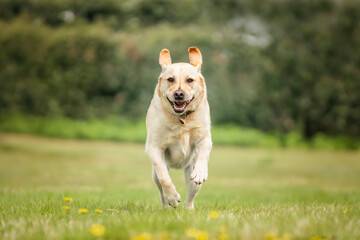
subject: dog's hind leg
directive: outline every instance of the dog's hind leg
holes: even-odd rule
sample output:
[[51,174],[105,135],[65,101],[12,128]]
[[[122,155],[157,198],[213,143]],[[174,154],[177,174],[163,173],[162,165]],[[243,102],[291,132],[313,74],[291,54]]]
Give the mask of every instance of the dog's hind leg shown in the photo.
[[186,199],[184,203],[184,207],[188,209],[194,209],[194,200],[197,194],[201,188],[201,184],[194,184],[196,183],[192,180],[190,180],[191,174],[193,170],[193,167],[191,163],[188,167],[186,167],[184,171],[185,179],[187,187],[187,194]]
[[159,180],[155,170],[154,169],[153,167],[152,172],[152,177],[157,186],[159,190],[161,200],[163,208],[167,207],[168,205],[165,200],[163,195],[163,191],[162,186]]

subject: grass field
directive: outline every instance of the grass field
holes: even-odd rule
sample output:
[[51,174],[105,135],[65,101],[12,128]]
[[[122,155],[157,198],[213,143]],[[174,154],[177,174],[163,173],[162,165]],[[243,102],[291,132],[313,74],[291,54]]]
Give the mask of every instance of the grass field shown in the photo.
[[[155,239],[312,239],[360,239],[360,151],[297,150],[227,147],[214,146],[209,167],[209,179],[205,184],[195,202],[196,211],[188,211],[181,208],[174,209],[170,208],[162,209],[157,190],[151,179],[151,165],[144,152],[144,144],[135,144],[78,140],[63,140],[14,134],[0,134],[0,239]],[[183,201],[186,190],[181,171],[173,171],[171,174]],[[101,224],[105,229],[104,236],[96,237],[91,233],[90,228],[94,224]],[[80,208],[87,208],[89,213],[79,213]],[[64,197],[72,197],[72,202],[65,202]],[[94,209],[101,209],[103,213],[95,213]],[[63,206],[69,206],[70,210],[65,210]]]

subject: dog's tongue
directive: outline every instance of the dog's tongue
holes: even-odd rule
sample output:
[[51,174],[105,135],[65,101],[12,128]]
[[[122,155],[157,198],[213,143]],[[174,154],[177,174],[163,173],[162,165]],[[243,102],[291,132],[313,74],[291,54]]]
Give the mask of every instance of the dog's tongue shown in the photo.
[[190,103],[191,100],[186,100],[188,101],[179,101],[175,102],[176,105],[181,106],[185,103],[188,103],[186,104]]

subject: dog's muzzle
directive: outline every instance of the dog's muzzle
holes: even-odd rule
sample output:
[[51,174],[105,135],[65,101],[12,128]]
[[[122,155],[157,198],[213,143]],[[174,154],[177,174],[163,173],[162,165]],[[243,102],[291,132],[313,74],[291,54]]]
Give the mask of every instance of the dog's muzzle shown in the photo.
[[178,100],[172,101],[168,98],[167,98],[172,107],[174,112],[178,114],[181,114],[185,112],[186,108],[191,102],[194,98],[194,96],[192,99],[186,100],[184,101],[183,99],[182,101]]

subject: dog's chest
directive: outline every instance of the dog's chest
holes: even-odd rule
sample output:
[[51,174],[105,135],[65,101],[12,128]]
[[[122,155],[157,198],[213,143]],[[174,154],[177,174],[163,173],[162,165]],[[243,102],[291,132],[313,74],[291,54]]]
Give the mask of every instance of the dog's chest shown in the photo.
[[184,131],[177,133],[172,134],[174,135],[169,136],[168,140],[166,144],[167,146],[167,150],[165,151],[167,163],[168,163],[169,167],[176,168],[182,168],[188,165],[190,158],[190,157],[192,150],[190,134],[188,131]]

